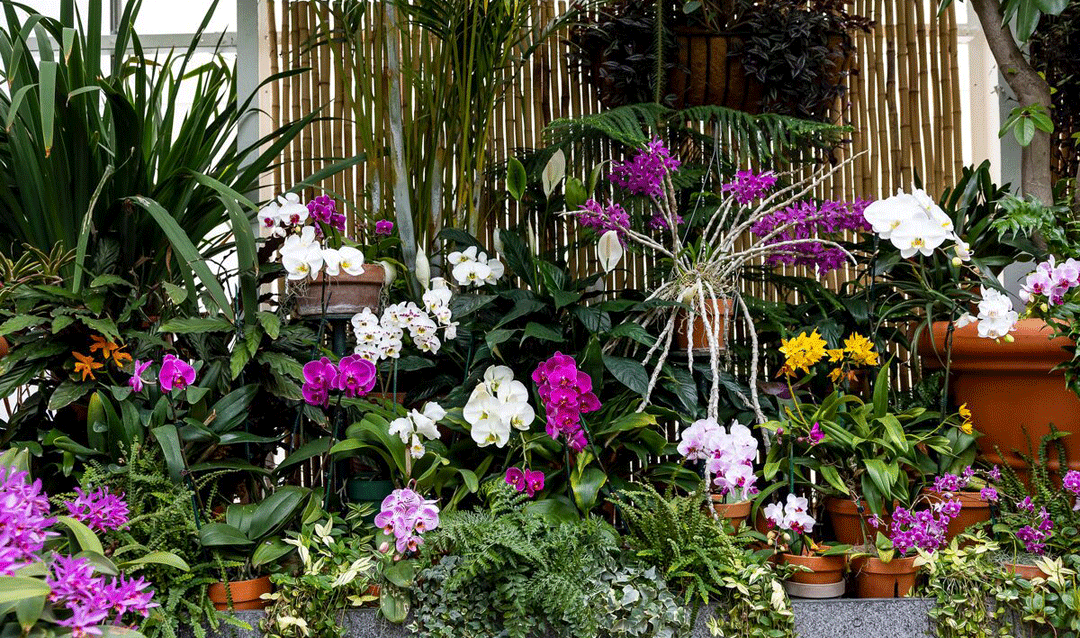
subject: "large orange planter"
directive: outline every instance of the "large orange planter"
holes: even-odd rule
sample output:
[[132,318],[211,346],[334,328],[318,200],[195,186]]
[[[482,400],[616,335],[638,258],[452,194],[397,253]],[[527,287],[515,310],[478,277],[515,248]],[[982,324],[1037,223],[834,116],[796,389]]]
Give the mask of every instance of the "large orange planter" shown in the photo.
[[799,555],[784,553],[782,559],[785,564],[801,566],[808,568],[813,571],[796,571],[788,579],[793,582],[807,584],[829,584],[843,581],[843,571],[846,565],[847,555],[822,556],[806,555]]
[[[1050,422],[1060,431],[1073,434],[1063,439],[1071,469],[1080,470],[1080,398],[1066,387],[1063,371],[1051,370],[1072,357],[1063,348],[1073,344],[1066,338],[1050,339],[1051,329],[1040,319],[1023,319],[1012,333],[1014,343],[997,342],[979,337],[975,323],[953,331],[952,343],[950,393],[956,405],[966,404],[972,412],[975,428],[984,435],[977,440],[980,454],[987,462],[995,464],[1005,463],[1025,474],[1026,463],[1015,453],[1028,451],[1028,435],[1034,447],[1047,434]],[[924,365],[931,369],[940,369],[944,361],[948,322],[937,322],[921,337],[919,346]],[[1050,467],[1058,470],[1056,457]]]

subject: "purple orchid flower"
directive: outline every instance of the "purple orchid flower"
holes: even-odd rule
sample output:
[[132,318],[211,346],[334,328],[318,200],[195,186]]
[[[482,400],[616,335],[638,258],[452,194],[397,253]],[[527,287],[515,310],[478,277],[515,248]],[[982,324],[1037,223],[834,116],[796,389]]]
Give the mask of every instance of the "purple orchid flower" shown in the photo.
[[134,360],[134,367],[132,375],[127,384],[132,388],[134,392],[141,392],[145,386],[145,382],[141,375],[149,368],[152,362],[148,361],[144,362],[139,360]]
[[377,377],[376,367],[372,362],[360,356],[351,355],[342,358],[338,366],[338,376],[334,387],[344,392],[346,396],[354,397],[366,395],[374,387]]
[[378,235],[388,236],[392,234],[394,226],[393,222],[389,220],[378,220],[375,224],[375,233]]

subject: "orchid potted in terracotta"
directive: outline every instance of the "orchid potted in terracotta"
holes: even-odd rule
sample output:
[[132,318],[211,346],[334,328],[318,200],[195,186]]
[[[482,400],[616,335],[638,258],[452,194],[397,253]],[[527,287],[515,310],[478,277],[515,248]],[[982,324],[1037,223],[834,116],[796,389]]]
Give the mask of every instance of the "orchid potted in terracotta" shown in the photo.
[[736,531],[749,516],[751,509],[751,497],[759,492],[755,484],[757,479],[753,465],[758,456],[759,446],[750,429],[736,421],[727,429],[711,419],[700,419],[682,431],[677,449],[686,461],[701,461],[703,465],[707,483],[713,490],[713,507],[717,516],[729,522]]
[[817,544],[811,535],[818,521],[811,515],[809,499],[789,492],[784,503],[773,502],[765,506],[762,511],[768,527],[767,537],[783,563],[797,568],[784,584],[789,594],[803,598],[833,598],[842,595],[845,589],[844,572],[851,546],[844,544]]

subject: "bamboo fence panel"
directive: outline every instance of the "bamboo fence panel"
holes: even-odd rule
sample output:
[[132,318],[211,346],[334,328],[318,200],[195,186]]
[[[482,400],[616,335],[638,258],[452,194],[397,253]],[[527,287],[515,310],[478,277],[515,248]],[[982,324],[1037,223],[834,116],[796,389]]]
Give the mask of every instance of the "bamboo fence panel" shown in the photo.
[[[871,33],[856,33],[848,95],[831,109],[835,121],[853,128],[849,141],[833,154],[836,160],[864,153],[851,167],[820,188],[819,197],[841,199],[874,199],[890,195],[918,179],[935,198],[956,179],[962,163],[956,17],[952,8],[939,18],[933,0],[855,0],[854,11],[874,21]],[[271,104],[263,106],[276,126],[297,120],[317,108],[324,119],[317,119],[283,152],[280,164],[267,177],[275,191],[283,191],[312,173],[365,147],[360,130],[382,131],[384,139],[389,140],[387,123],[366,112],[364,128],[353,123],[354,78],[384,72],[380,34],[385,30],[379,10],[368,11],[362,19],[364,39],[351,45],[338,42],[316,44],[329,17],[327,0],[269,0],[267,29],[272,71],[308,70],[273,82]],[[557,33],[533,55],[519,72],[511,90],[497,106],[491,127],[490,166],[500,166],[518,150],[543,146],[543,128],[553,120],[595,113],[601,109],[596,93],[568,64],[569,46],[563,33]],[[540,227],[540,220],[509,205],[494,206],[503,183],[488,178],[482,201],[489,205],[479,240],[492,247],[497,229],[528,229],[541,250],[555,248],[580,275],[589,270],[594,247],[574,247],[575,228],[559,220],[553,227]],[[348,205],[373,192],[385,217],[393,205],[389,161],[385,156],[367,159],[318,186]],[[643,286],[649,269],[650,256],[638,255],[605,281],[609,290]],[[549,20],[567,10],[570,0],[544,0],[540,20]],[[400,44],[413,52],[413,61],[432,45],[414,31],[415,37]],[[360,46],[372,67],[357,74],[348,46]],[[366,224],[352,213],[348,227],[353,236],[362,241]],[[839,287],[852,273],[842,269],[828,278],[831,284]],[[412,109],[417,96],[410,92],[403,95],[404,109]],[[450,161],[443,161],[443,176],[450,176]],[[567,166],[574,167],[578,158],[570,157]],[[439,153],[441,149],[425,148],[424,153]],[[768,298],[767,290],[752,291]]]

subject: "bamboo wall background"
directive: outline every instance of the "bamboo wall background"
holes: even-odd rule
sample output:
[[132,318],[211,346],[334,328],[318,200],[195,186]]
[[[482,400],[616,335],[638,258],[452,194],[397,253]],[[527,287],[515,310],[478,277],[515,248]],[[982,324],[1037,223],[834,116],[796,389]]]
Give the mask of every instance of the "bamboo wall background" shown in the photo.
[[[850,10],[874,21],[872,32],[855,34],[856,50],[847,101],[833,110],[833,121],[853,128],[849,143],[837,151],[840,158],[859,155],[849,170],[835,175],[818,195],[828,199],[881,198],[920,181],[935,199],[959,176],[962,161],[957,24],[953,7],[938,18],[934,0],[854,0]],[[358,146],[347,84],[353,80],[342,43],[312,47],[321,20],[330,19],[326,0],[267,0],[265,31],[269,45],[269,72],[306,68],[310,71],[279,80],[270,86],[271,104],[263,104],[275,127],[296,120],[319,107],[327,118],[312,124],[285,152],[268,188],[280,192],[339,158],[352,156]],[[559,34],[540,49],[521,71],[512,95],[506,96],[494,119],[491,165],[498,165],[517,150],[542,146],[542,129],[555,118],[568,118],[598,112],[601,108],[593,87],[580,79],[567,63],[569,46]],[[347,201],[356,201],[369,186],[368,168],[363,163],[328,180],[321,186]],[[608,290],[642,285],[648,268],[648,257],[638,256],[608,278]],[[480,240],[490,247],[495,229],[525,226],[525,216],[510,206],[488,217]],[[567,247],[573,244],[575,228],[561,221],[542,235],[544,243]],[[567,10],[570,0],[544,0],[541,16],[546,21]],[[582,272],[589,271],[592,248],[586,246],[567,258]],[[373,60],[383,60],[373,36],[360,44]],[[368,11],[366,33],[376,34],[380,11]],[[851,274],[843,270],[828,275],[835,287]],[[349,230],[360,240],[364,225],[353,218]],[[764,290],[747,291],[768,299],[776,295]],[[388,209],[390,184],[382,188]],[[416,38],[402,46],[422,47]],[[409,97],[406,93],[403,106],[410,108]],[[502,190],[501,182],[489,186]]]

